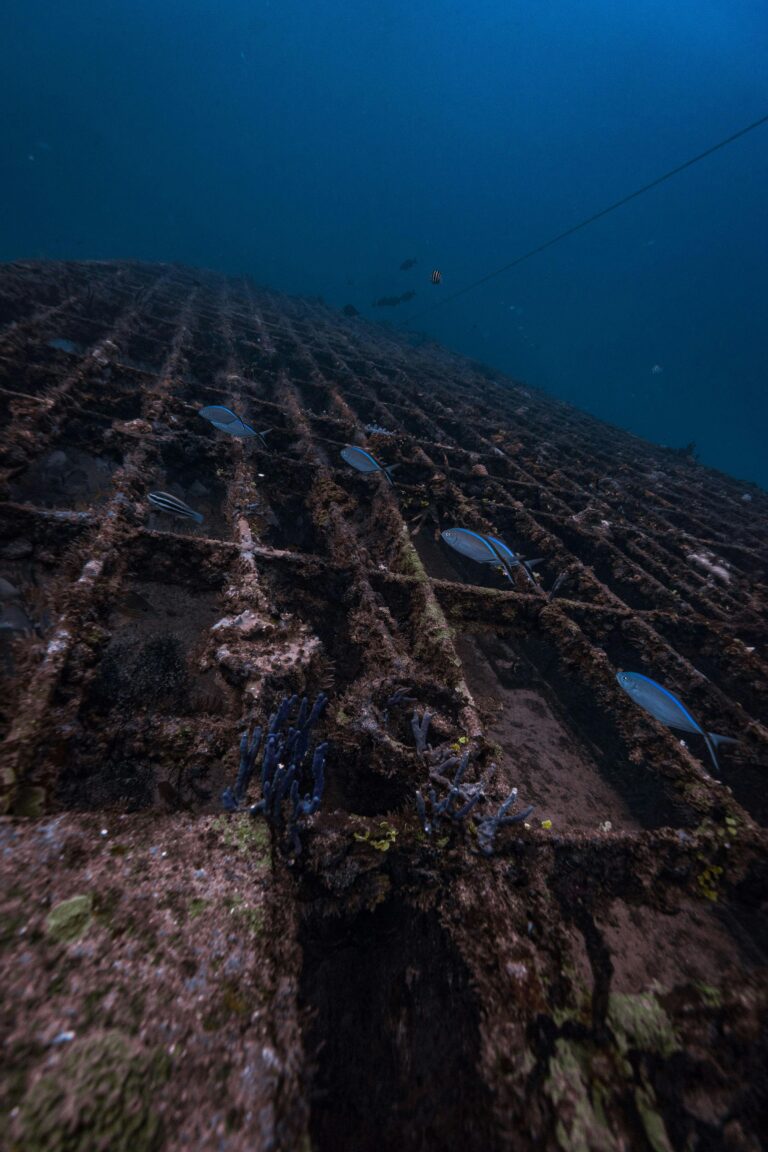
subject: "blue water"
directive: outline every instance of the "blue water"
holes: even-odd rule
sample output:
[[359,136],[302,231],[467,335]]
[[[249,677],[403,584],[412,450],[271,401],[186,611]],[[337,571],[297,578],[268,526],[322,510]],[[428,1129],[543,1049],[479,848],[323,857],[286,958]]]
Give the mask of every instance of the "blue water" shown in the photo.
[[[0,258],[130,258],[181,262],[252,275],[257,281],[397,323],[493,270],[768,112],[768,4],[763,0],[540,0],[376,0],[79,0],[6,0],[0,42]],[[768,124],[575,236],[442,308],[414,320],[414,326],[451,347],[526,380],[643,436],[676,447],[695,440],[700,460],[768,486],[767,417]],[[398,308],[370,308],[374,299],[413,289],[418,295]],[[434,266],[444,274],[439,288],[428,279]],[[417,267],[402,273],[398,265],[413,256]]]

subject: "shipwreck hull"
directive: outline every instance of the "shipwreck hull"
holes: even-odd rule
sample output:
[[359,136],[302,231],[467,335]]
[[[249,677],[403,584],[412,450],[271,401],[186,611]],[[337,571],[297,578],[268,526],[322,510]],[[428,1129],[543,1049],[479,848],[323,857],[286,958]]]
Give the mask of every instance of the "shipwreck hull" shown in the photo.
[[[758,1149],[766,1123],[768,703],[768,495],[675,452],[648,444],[471,361],[308,301],[182,266],[117,263],[22,264],[0,268],[0,575],[6,581],[0,642],[3,1040],[7,1059],[0,1086],[10,1148],[440,1149]],[[219,794],[235,779],[242,728],[265,720],[286,694],[329,695],[320,735],[329,742],[323,807],[306,822],[298,858],[246,811],[222,815]],[[415,803],[441,761],[470,750],[469,782],[493,774],[484,808],[493,812],[515,786],[530,817],[500,832],[486,855],[470,819],[424,833]],[[619,668],[644,672],[671,688],[708,730],[739,737],[721,752],[717,779],[702,740],[664,729],[634,705],[614,680]],[[495,534],[538,564],[535,585],[450,553],[438,533],[452,524]],[[241,441],[214,430],[197,412],[210,403],[231,406],[268,438]],[[357,443],[387,464],[398,461],[395,483],[347,468],[338,453]],[[168,490],[205,515],[202,525],[158,513],[145,496]],[[424,754],[415,747],[413,710],[432,715]]]

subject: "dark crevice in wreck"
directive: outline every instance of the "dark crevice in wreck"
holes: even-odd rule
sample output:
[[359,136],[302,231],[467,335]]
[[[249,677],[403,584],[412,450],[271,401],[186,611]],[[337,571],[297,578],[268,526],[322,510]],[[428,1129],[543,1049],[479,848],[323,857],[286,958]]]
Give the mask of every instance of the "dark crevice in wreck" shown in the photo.
[[327,784],[329,807],[353,814],[368,816],[384,815],[398,810],[411,801],[415,786],[407,771],[400,766],[381,764],[382,757],[375,745],[364,736],[353,739],[348,737],[337,740],[334,745],[334,774]]
[[304,1046],[311,1075],[307,1088],[311,1107],[310,1136],[316,1152],[330,1152],[345,1147],[374,1152],[420,1152],[431,1147],[449,1152],[479,1152],[493,1146],[490,1118],[492,1096],[478,1073],[480,1053],[479,1006],[469,984],[469,977],[435,913],[417,912],[394,898],[374,910],[351,918],[306,914],[300,932],[303,961],[300,1002],[305,1016]]

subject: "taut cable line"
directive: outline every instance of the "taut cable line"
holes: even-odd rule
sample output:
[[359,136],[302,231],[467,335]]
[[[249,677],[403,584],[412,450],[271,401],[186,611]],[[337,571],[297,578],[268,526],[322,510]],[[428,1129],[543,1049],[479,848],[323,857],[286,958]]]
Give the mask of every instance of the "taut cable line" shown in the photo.
[[524,253],[508,263],[400,322],[397,327],[404,327],[420,317],[445,306],[449,303],[556,244],[654,188],[752,131],[768,122],[768,115],[765,115],[681,164],[560,233],[543,243]]

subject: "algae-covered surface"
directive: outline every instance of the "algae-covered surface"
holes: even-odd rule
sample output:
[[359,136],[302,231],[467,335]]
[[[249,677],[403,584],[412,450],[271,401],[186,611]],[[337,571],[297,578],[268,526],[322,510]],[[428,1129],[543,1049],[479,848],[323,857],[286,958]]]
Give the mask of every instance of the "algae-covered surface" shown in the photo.
[[[561,906],[551,893],[566,883],[550,853],[538,860],[532,843],[494,861],[473,861],[461,837],[430,845],[407,820],[356,819],[353,830],[331,817],[309,837],[302,870],[273,855],[266,826],[244,813],[231,816],[62,815],[34,822],[6,819],[0,824],[3,1006],[0,1026],[4,1057],[0,1077],[4,1145],[12,1152],[68,1152],[330,1148],[342,1131],[353,1148],[395,1148],[402,1134],[432,1132],[435,1147],[452,1147],[459,1133],[466,1148],[544,1148],[578,1152],[717,1147],[754,1150],[763,1088],[761,1058],[768,998],[757,968],[735,979],[740,952],[706,984],[684,951],[665,963],[666,986],[653,979],[653,937],[634,936],[636,965],[646,976],[630,991],[610,992],[610,957],[579,914],[561,919]],[[646,904],[642,926],[669,921],[678,933],[703,930],[686,905],[660,913]],[[652,859],[639,852],[634,863],[641,883],[655,875]],[[589,875],[596,866],[585,843],[580,867]]]
[[270,1143],[278,1066],[272,1020],[264,1007],[274,994],[274,968],[269,952],[270,844],[262,826],[223,817],[186,818],[96,817],[66,815],[36,823],[0,824],[2,945],[0,968],[3,989],[1,1026],[3,1055],[0,1088],[4,1126],[3,1146],[18,1152],[64,1152],[102,1149],[147,1152],[163,1148],[252,1148]]

